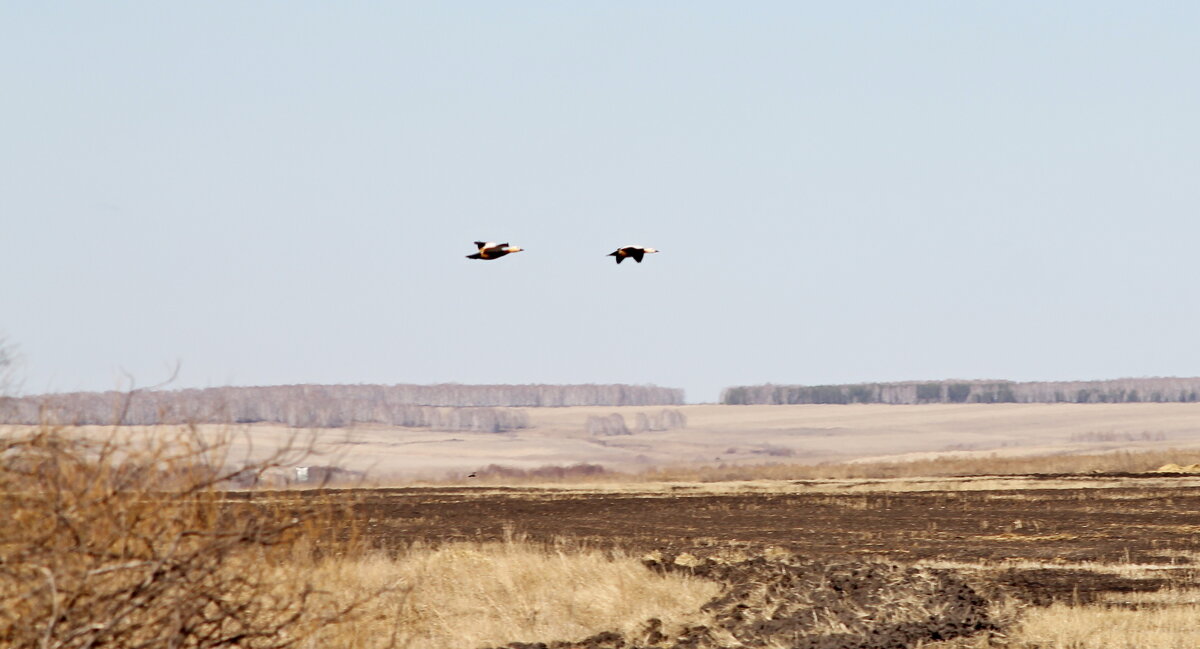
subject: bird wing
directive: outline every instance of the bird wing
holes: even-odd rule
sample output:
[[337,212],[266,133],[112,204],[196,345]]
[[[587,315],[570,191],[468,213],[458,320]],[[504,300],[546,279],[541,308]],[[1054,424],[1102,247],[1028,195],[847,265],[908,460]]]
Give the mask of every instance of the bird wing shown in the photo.
[[629,254],[634,258],[636,262],[641,263],[643,259],[644,254],[644,250],[640,248],[629,248]]

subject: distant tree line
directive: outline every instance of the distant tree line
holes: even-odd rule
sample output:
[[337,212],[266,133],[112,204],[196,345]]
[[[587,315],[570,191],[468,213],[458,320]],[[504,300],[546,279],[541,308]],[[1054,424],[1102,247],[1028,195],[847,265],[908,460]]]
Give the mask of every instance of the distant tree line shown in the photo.
[[529,416],[521,410],[501,409],[545,405],[638,405],[683,403],[683,391],[650,385],[442,385],[284,385],[249,387],[214,387],[192,390],[153,390],[126,392],[76,392],[17,398],[0,398],[0,421],[11,423],[37,423],[43,421],[103,425],[157,425],[161,423],[237,423],[272,422],[299,427],[338,427],[361,423],[385,423],[392,426],[411,426],[466,431],[499,432],[529,426]]
[[458,384],[402,385],[280,386],[285,387],[305,387],[360,394],[369,394],[376,398],[406,405],[500,407],[620,406],[681,405],[684,398],[683,390],[649,385],[599,384],[552,385],[537,384],[515,385],[472,385]]
[[1117,403],[1140,402],[1200,402],[1200,378],[1138,378],[1097,381],[1027,382],[976,380],[950,380],[930,382],[909,382],[806,386],[782,385],[738,386],[727,388],[722,392],[721,403],[729,405],[774,404],[842,404],[865,403],[902,404],[942,403]]
[[[407,385],[295,385],[256,387],[230,387],[160,391],[66,393],[10,399],[0,403],[0,418],[13,423],[36,423],[46,413],[65,423],[136,424],[203,422],[276,422],[296,426],[335,427],[357,422],[373,422],[406,426],[458,426],[454,422],[464,419],[486,420],[486,408],[552,405],[648,405],[681,403],[683,391],[653,386],[603,385],[470,385],[446,384],[425,386]],[[439,410],[438,407],[469,409],[454,411]]]
[[370,423],[460,431],[499,432],[529,427],[528,414],[522,410],[481,407],[441,407],[380,403],[373,403],[367,400],[319,398],[312,394],[274,392],[265,400],[235,399],[222,402],[208,390],[189,391],[117,393],[74,393],[0,400],[0,422],[21,424],[34,424],[45,422],[74,425],[156,425],[202,423],[276,423],[294,427],[331,428]]
[[670,405],[682,403],[682,390],[649,386],[609,385],[441,385],[300,385],[121,392],[83,392],[0,399],[0,422],[34,424],[46,421],[65,424],[134,425],[273,422],[298,427],[340,427],[358,423],[371,423],[450,430],[499,432],[529,427],[529,417],[524,411],[505,409],[525,406],[612,405]]
[[661,431],[687,427],[687,416],[677,409],[664,409],[656,413],[649,413],[639,412],[634,415],[634,427],[630,429],[621,413],[615,413],[605,416],[589,416],[586,423],[587,432],[591,435],[625,435],[650,431]]

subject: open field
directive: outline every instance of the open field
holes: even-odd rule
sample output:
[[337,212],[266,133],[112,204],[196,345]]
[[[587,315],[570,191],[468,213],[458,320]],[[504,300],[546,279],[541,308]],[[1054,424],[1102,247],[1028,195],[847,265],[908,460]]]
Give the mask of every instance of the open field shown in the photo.
[[[1200,629],[1193,617],[1200,578],[1200,477],[1189,476],[1086,475],[931,479],[617,485],[542,487],[437,487],[289,492],[288,499],[331,497],[351,502],[366,537],[382,547],[401,549],[415,542],[433,547],[464,542],[498,542],[517,534],[536,544],[598,548],[647,557],[676,571],[709,577],[738,593],[744,578],[755,584],[781,571],[825,584],[840,568],[874,580],[887,579],[879,565],[900,565],[961,578],[994,609],[986,624],[1004,625],[1009,645],[978,638],[960,646],[1058,647],[1187,646],[1186,639]],[[1094,626],[1095,620],[1108,620],[1125,636],[1106,635]],[[1142,645],[1129,638],[1160,637],[1162,644]],[[749,635],[766,647],[779,638]],[[782,611],[786,603],[775,600],[767,608]],[[568,646],[608,647],[599,641]],[[1066,629],[1053,620],[1078,620]],[[735,634],[751,632],[728,622]],[[767,606],[757,599],[749,608]]]
[[1012,456],[1141,449],[1200,447],[1200,404],[939,404],[900,406],[860,405],[743,406],[702,405],[678,407],[688,420],[685,429],[598,438],[577,437],[588,417],[618,412],[630,420],[635,413],[647,409],[573,408],[532,410],[530,437],[566,435],[592,443],[612,455],[601,460],[622,468],[678,463],[734,465],[784,461],[806,463],[918,459],[926,457],[966,457],[995,454]]
[[[46,427],[31,436],[9,435],[0,447],[0,500],[15,522],[0,533],[0,642],[15,647],[229,646],[280,649],[287,646],[364,648],[655,649],[902,647],[1064,649],[1152,646],[1183,649],[1200,631],[1194,614],[1200,594],[1200,474],[1090,472],[869,477],[880,464],[829,465],[822,472],[849,472],[837,479],[658,481],[642,476],[537,485],[524,478],[504,485],[497,473],[475,485],[237,490],[224,489],[242,469],[223,468],[230,451],[199,436],[171,437],[171,431],[125,431],[115,437]],[[1152,452],[1065,457],[1069,462],[1144,462]],[[292,454],[260,461],[257,472],[291,466]],[[1030,466],[1058,458],[1015,459]],[[978,460],[942,461],[959,468]],[[938,462],[909,462],[919,470]]]
[[[1148,473],[1162,464],[1200,462],[1200,404],[941,404],[924,406],[681,406],[687,427],[622,435],[589,435],[588,419],[620,414],[630,423],[647,408],[529,408],[531,428],[505,434],[450,433],[382,426],[347,429],[297,429],[268,425],[173,427],[76,427],[52,434],[107,442],[111,461],[137,470],[86,469],[107,480],[142,474],[133,440],[141,438],[170,458],[180,442],[193,444],[172,463],[203,457],[211,468],[256,461],[262,473],[329,464],[365,473],[359,487],[220,492],[204,498],[228,512],[279,512],[282,530],[290,529],[290,512],[321,512],[311,542],[297,536],[298,549],[271,549],[244,597],[274,603],[255,617],[288,621],[311,647],[536,647],[539,641],[589,649],[841,646],[1042,648],[1191,647],[1200,574],[1200,475]],[[524,469],[584,462],[622,473],[546,479],[485,470],[490,464]],[[108,527],[114,501],[142,512],[146,498],[123,499],[124,488],[111,486],[91,517],[109,543],[124,543]],[[211,580],[241,579],[251,547],[202,568]],[[71,473],[64,478],[89,500],[93,491]],[[11,426],[5,436],[14,440],[36,428]],[[22,578],[13,581],[13,596],[26,599]],[[30,539],[29,553],[46,545]]]
[[[603,547],[616,546],[635,551],[708,548],[762,550],[769,547],[815,559],[860,556],[906,561],[1020,563],[1050,566],[1087,563],[1141,565],[1164,571],[1191,570],[1192,556],[1200,556],[1200,477],[1102,476],[1005,478],[987,477],[952,480],[824,481],[638,485],[609,488],[494,488],[432,487],[325,490],[311,493],[350,499],[364,524],[364,533],[386,547],[413,541],[498,540],[514,531],[545,542],[563,538]],[[301,491],[288,497],[302,499],[310,493]]]
[[[271,424],[197,427],[210,436],[230,436],[230,459],[265,457],[281,444],[311,441],[320,453],[309,461],[362,472],[375,484],[402,483],[409,480],[457,478],[492,464],[522,469],[590,463],[629,474],[664,467],[737,467],[775,463],[800,464],[1046,456],[1117,451],[1200,449],[1200,403],[1127,403],[1119,404],[976,404],[735,406],[703,405],[670,407],[686,416],[687,427],[622,435],[590,435],[587,420],[619,414],[631,427],[638,413],[654,415],[661,407],[592,407],[528,408],[531,428],[505,433],[438,432],[429,429],[373,425],[328,429],[297,429]],[[106,435],[107,427],[82,427],[92,435]],[[18,432],[31,427],[12,426]]]

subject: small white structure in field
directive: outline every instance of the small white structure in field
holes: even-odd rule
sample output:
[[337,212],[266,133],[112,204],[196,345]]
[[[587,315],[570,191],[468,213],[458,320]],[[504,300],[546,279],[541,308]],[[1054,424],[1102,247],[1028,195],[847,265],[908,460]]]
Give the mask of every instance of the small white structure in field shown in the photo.
[[295,468],[295,478],[296,482],[307,482],[309,478],[309,467],[305,466],[299,466]]

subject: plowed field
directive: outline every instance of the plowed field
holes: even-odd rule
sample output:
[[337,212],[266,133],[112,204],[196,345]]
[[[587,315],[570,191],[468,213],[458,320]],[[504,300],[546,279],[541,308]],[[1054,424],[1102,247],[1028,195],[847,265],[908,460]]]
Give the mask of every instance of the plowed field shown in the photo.
[[[1000,571],[996,577],[1024,589],[1034,601],[1060,597],[1087,598],[1089,593],[1136,588],[1156,588],[1167,580],[1194,578],[1191,561],[1200,556],[1200,488],[1194,478],[1128,475],[1038,476],[931,481],[762,483],[623,486],[619,488],[441,487],[339,490],[331,493],[353,500],[362,529],[381,546],[399,546],[413,541],[494,540],[516,533],[537,541],[569,540],[636,551],[690,552],[697,555],[735,551],[750,555],[770,551],[817,560],[877,559],[910,563],[987,566]],[[1143,574],[1129,576],[1139,566]]]
[[[710,649],[727,646],[866,647],[911,647],[929,641],[1005,631],[1007,623],[995,604],[1010,601],[1009,610],[1054,603],[1115,605],[1112,593],[1196,588],[1200,553],[1200,476],[1144,474],[1088,475],[718,483],[665,483],[538,487],[498,485],[322,490],[280,492],[286,498],[330,498],[350,504],[359,528],[378,546],[400,548],[414,542],[497,541],[517,536],[533,542],[564,542],[643,553],[645,565],[663,571],[682,570],[722,583],[724,595],[704,606],[713,621],[670,637],[660,634],[653,620],[635,637],[609,631],[584,639],[546,639],[545,643],[511,643],[507,649],[549,648],[564,649]],[[834,621],[818,629],[815,620]]]

